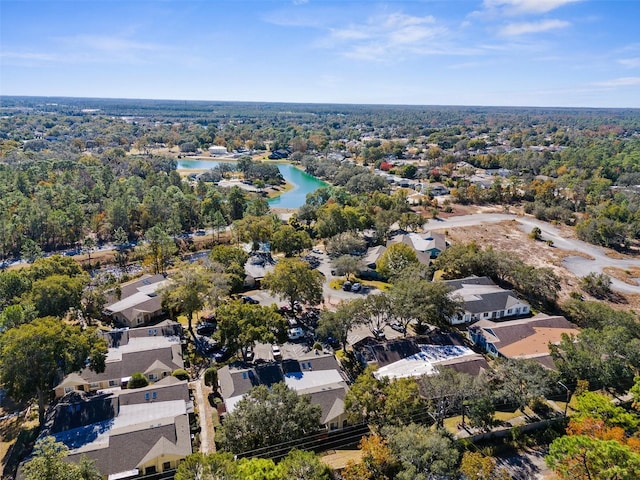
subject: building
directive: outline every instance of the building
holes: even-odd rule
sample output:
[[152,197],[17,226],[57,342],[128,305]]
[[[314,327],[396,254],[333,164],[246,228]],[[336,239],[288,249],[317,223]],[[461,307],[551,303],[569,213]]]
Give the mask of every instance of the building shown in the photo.
[[469,339],[488,353],[496,357],[523,359],[535,359],[548,368],[553,368],[553,362],[550,356],[549,344],[558,344],[563,334],[572,335],[577,335],[580,330],[563,316],[551,316],[544,314],[539,314],[531,318],[512,320],[498,323],[490,320],[481,320],[469,327],[468,332]]
[[462,312],[449,319],[452,325],[465,324],[485,319],[496,319],[529,315],[531,310],[529,304],[519,298],[510,290],[506,290],[498,286],[490,278],[473,276],[462,279],[444,281],[451,289],[450,295],[459,298],[463,303]]
[[375,342],[363,341],[354,347],[360,360],[369,365],[373,365],[377,367],[374,375],[378,378],[385,378],[392,379],[439,374],[442,368],[449,368],[475,376],[479,375],[488,369],[488,364],[482,355],[475,353],[464,345],[463,339],[456,332],[444,333],[435,332],[425,337],[402,338],[381,342]]
[[174,322],[165,322],[157,326],[126,330],[116,330],[105,334],[109,346],[105,364],[105,370],[101,373],[97,373],[87,368],[78,373],[72,373],[66,376],[54,389],[56,398],[75,391],[93,392],[106,389],[125,388],[132,374],[138,372],[143,373],[151,384],[171,375],[177,369],[182,369],[184,365],[182,354],[181,338],[177,333],[181,327]]
[[186,382],[174,379],[166,384],[150,387],[154,391],[163,391],[168,400],[146,400],[146,395],[151,393],[148,387],[136,393],[141,401],[137,402],[132,394],[119,395],[113,392],[97,394],[90,394],[82,392],[72,392],[59,399],[47,412],[46,423],[39,437],[53,436],[56,441],[64,443],[71,451],[64,461],[79,462],[82,456],[87,456],[106,479],[121,480],[175,470],[180,461],[192,453],[189,415],[193,410]]
[[262,280],[267,272],[272,271],[275,267],[276,263],[269,252],[252,252],[251,256],[248,259],[244,266],[245,277],[244,282],[244,286],[248,288],[259,288]]
[[120,295],[111,299],[105,306],[103,313],[108,317],[112,319],[115,324],[127,327],[138,327],[158,318],[164,314],[162,306],[162,299],[158,292],[169,280],[163,275],[159,274],[157,275],[145,275],[138,279],[124,284],[120,286]]
[[446,238],[445,235],[429,231],[424,234],[411,233],[407,234],[397,235],[391,238],[387,243],[387,247],[394,243],[403,243],[414,249],[421,263],[429,264],[430,258],[434,258],[447,248]]
[[308,396],[311,403],[321,406],[321,424],[328,430],[335,430],[347,426],[344,402],[348,388],[345,378],[334,355],[312,355],[299,359],[287,359],[280,362],[270,362],[256,365],[249,367],[239,364],[222,367],[218,372],[219,386],[224,402],[219,411],[222,415],[232,412],[236,405],[248,391],[255,386],[262,385],[270,386],[279,382],[283,382],[300,395]]
[[214,146],[210,146],[208,150],[210,155],[213,156],[221,155],[225,155],[228,153],[227,149],[228,148],[224,146],[212,145]]

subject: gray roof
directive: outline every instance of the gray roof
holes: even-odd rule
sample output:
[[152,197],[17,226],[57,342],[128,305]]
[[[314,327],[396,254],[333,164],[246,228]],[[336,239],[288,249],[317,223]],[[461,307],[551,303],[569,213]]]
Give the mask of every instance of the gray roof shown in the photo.
[[444,282],[451,288],[451,295],[460,297],[464,303],[463,307],[466,311],[472,314],[495,311],[506,310],[518,304],[526,304],[526,302],[520,299],[510,290],[503,289],[495,284],[492,280],[487,277],[469,277],[464,279],[450,280]]
[[124,389],[114,392],[118,397],[120,405],[128,405],[140,403],[146,403],[150,401],[144,396],[148,394],[156,393],[156,398],[152,401],[159,402],[178,400],[183,400],[188,403],[191,401],[189,394],[188,383],[186,380],[182,381],[177,378],[172,376],[168,376],[146,387],[135,389]]
[[183,328],[180,323],[170,320],[166,320],[152,326],[149,326],[125,329],[121,328],[99,333],[107,342],[108,347],[117,347],[127,345],[131,339],[155,336],[164,337],[179,337],[183,332]]
[[107,361],[105,365],[105,371],[101,373],[97,373],[89,368],[85,368],[80,374],[88,383],[97,382],[115,379],[120,379],[128,377],[137,372],[144,372],[156,362],[160,362],[169,367],[171,371],[184,367],[180,343],[154,349],[139,351],[131,351],[126,353],[122,353],[120,360]]
[[136,312],[154,313],[162,310],[162,297],[156,292],[168,281],[164,275],[145,275],[139,279],[120,286],[121,293],[120,298],[115,298],[111,303],[107,303],[104,308],[105,312],[110,313],[121,313],[128,321],[134,317]]

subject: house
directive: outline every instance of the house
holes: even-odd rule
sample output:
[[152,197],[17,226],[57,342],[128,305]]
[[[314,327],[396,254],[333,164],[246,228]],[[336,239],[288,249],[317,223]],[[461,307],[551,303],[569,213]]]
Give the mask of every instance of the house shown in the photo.
[[321,406],[321,424],[328,430],[343,428],[347,426],[344,402],[348,387],[335,356],[327,355],[311,355],[298,359],[287,359],[281,362],[269,362],[249,367],[239,364],[222,367],[218,372],[219,388],[225,403],[220,408],[221,415],[232,412],[236,405],[249,390],[255,386],[262,385],[270,386],[279,382],[283,382],[300,395],[305,395],[309,397],[311,403]]
[[490,278],[473,276],[462,279],[444,281],[450,287],[450,295],[463,301],[462,312],[449,319],[451,325],[466,324],[484,319],[495,319],[528,315],[531,307],[525,301],[521,300],[510,290],[506,290],[498,286]]
[[378,367],[374,374],[378,378],[387,378],[391,379],[411,377],[417,377],[425,375],[437,375],[444,368],[449,368],[476,376],[488,369],[488,364],[482,355],[475,353],[464,345],[463,339],[455,332],[446,334],[435,332],[430,335],[422,337],[402,338],[382,342],[361,342],[354,347],[360,360],[369,365],[374,365]]
[[370,247],[367,251],[363,259],[362,263],[368,268],[375,271],[377,267],[377,263],[380,259],[386,250],[386,246],[378,246]]
[[446,238],[444,234],[436,233],[431,231],[427,231],[423,236],[424,240],[428,242],[424,251],[426,253],[430,254],[431,258],[435,258],[443,251],[447,248]]
[[413,248],[418,255],[418,259],[423,263],[427,262],[427,266],[430,261],[419,254],[427,254],[429,259],[437,257],[439,254],[447,248],[446,238],[444,234],[429,231],[423,234],[412,233],[396,235],[387,242],[387,248],[390,244],[397,243],[403,243]]
[[245,275],[244,286],[250,288],[259,288],[260,284],[266,273],[273,270],[276,263],[269,252],[253,252],[251,256],[248,259],[244,266]]
[[498,357],[524,359],[535,359],[548,368],[553,368],[553,363],[549,351],[549,344],[558,344],[563,334],[577,335],[580,330],[563,316],[551,316],[544,314],[539,314],[531,318],[512,320],[498,323],[487,319],[479,321],[468,329],[468,336],[471,341],[493,356]]
[[221,155],[226,155],[228,152],[226,147],[225,146],[213,145],[214,146],[210,146],[208,150],[210,155],[212,156]]
[[[170,375],[177,369],[182,369],[184,365],[182,354],[181,337],[171,334],[177,331],[173,321],[154,327],[146,327],[138,329],[118,330],[105,334],[109,346],[105,363],[105,371],[99,374],[88,368],[68,375],[54,388],[55,396],[60,397],[66,394],[77,390],[87,392],[109,389],[126,387],[132,374],[138,372],[143,373],[150,383],[154,383]],[[167,337],[161,333],[168,333]]]
[[127,327],[138,327],[146,324],[159,317],[164,313],[162,307],[162,298],[158,293],[159,289],[165,285],[169,280],[163,275],[159,274],[157,275],[145,275],[138,279],[124,284],[120,286],[120,293],[119,297],[112,298],[105,306],[103,313],[117,324]]
[[434,185],[430,187],[430,191],[431,195],[435,196],[448,195],[450,192],[447,188],[442,185]]
[[410,233],[408,234],[402,234],[391,237],[387,242],[387,248],[391,245],[397,243],[403,243],[409,246],[415,251],[418,261],[423,264],[429,266],[431,255],[423,249],[427,249],[428,241],[416,233]]
[[184,400],[184,392],[188,392],[186,382],[180,382],[181,398],[164,401],[123,403],[122,397],[112,393],[92,394],[81,392],[72,392],[59,399],[48,411],[45,424],[40,437],[53,436],[56,441],[64,443],[70,450],[64,461],[79,462],[82,456],[87,456],[106,479],[126,479],[175,470],[180,461],[192,453],[189,410],[193,411],[190,401]]

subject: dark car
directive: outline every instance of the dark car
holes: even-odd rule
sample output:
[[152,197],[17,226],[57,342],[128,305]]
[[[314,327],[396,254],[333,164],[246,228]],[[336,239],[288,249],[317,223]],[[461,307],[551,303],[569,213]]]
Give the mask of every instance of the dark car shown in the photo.
[[259,302],[259,301],[249,296],[242,296],[241,299],[244,302],[242,303],[254,304],[258,304]]
[[203,323],[199,323],[196,327],[196,331],[199,335],[203,335],[207,336],[212,334],[216,329],[217,327],[216,323],[210,322],[201,322]]
[[345,281],[343,284],[342,289],[345,291],[351,291],[352,285],[352,283],[348,281]]
[[232,352],[231,351],[227,346],[223,346],[215,351],[213,354],[213,358],[217,361],[215,362],[220,362],[224,361],[230,357]]

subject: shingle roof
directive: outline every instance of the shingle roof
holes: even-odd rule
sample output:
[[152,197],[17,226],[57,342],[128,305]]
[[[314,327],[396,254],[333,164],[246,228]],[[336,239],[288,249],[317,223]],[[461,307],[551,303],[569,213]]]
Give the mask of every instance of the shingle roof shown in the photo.
[[487,320],[482,320],[473,325],[472,330],[480,329],[488,342],[493,343],[500,353],[508,357],[516,358],[521,357],[544,356],[549,354],[548,343],[559,343],[562,333],[577,334],[580,330],[563,316],[551,316],[543,314],[539,314],[534,317],[527,319],[521,319],[502,322],[495,322]]

